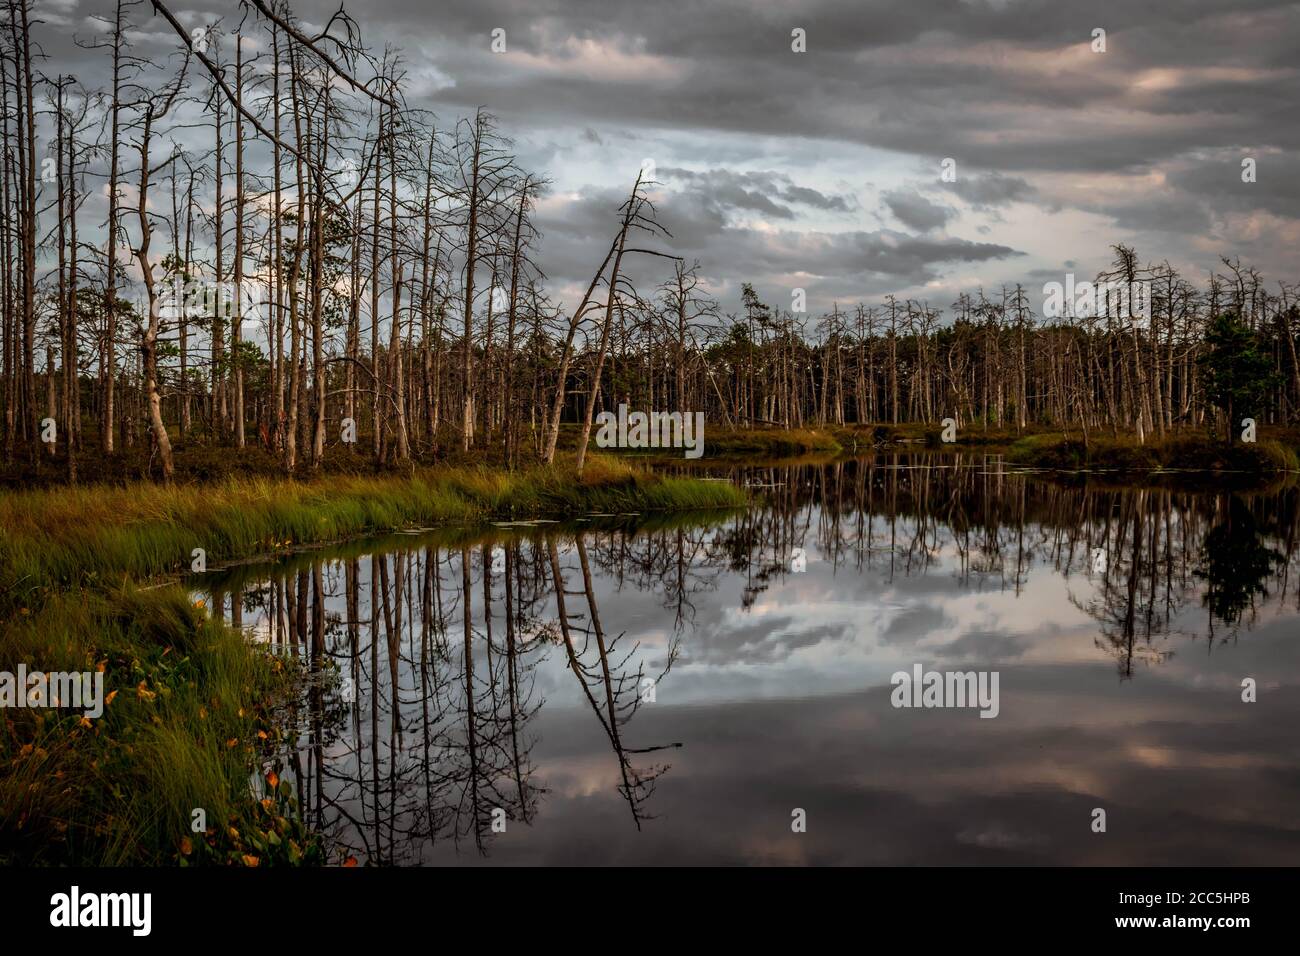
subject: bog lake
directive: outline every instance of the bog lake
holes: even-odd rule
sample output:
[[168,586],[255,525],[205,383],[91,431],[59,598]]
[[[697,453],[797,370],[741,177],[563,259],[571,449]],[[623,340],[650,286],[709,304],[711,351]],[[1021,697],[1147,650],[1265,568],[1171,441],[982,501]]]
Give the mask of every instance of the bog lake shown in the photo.
[[[1285,864],[1300,855],[1300,584],[1296,564],[1300,488],[1230,490],[1207,481],[1187,489],[1062,480],[1006,466],[997,455],[900,453],[824,462],[706,466],[709,476],[750,487],[755,505],[742,511],[667,516],[591,514],[571,523],[507,522],[484,529],[416,530],[232,568],[205,580],[203,594],[252,640],[301,659],[311,678],[285,709],[298,737],[279,757],[310,824],[359,863],[860,864]],[[999,703],[994,720],[969,707],[896,708],[890,676],[920,666],[929,671],[998,674]]]

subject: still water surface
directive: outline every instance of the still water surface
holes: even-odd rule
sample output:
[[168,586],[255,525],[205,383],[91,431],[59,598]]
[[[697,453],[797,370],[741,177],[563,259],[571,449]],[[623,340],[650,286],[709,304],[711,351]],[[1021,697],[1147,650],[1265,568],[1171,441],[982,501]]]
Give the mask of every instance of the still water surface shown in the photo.
[[[211,593],[214,605],[255,640],[304,659],[316,679],[291,709],[301,738],[279,766],[296,784],[307,815],[337,849],[363,863],[1228,864],[1292,864],[1300,855],[1300,582],[1296,558],[1300,497],[1295,488],[1245,493],[1070,486],[1006,468],[993,456],[890,456],[815,465],[735,469],[721,474],[754,487],[757,504],[745,512],[664,518],[595,514],[573,524],[526,523],[482,532],[416,531],[228,571]],[[999,716],[983,720],[976,709],[899,709],[891,706],[891,674],[921,664],[926,670],[998,672]],[[1106,833],[1093,833],[1094,808],[1106,810]],[[1257,702],[1242,702],[1244,678],[1255,681]],[[791,832],[794,810],[805,811],[806,833]]]

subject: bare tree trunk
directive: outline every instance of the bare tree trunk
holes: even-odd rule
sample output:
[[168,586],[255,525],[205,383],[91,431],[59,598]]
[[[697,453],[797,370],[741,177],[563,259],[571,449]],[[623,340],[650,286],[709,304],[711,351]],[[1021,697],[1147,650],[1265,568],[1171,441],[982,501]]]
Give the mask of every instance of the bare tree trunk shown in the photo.
[[627,202],[616,246],[611,274],[608,286],[608,294],[597,360],[591,382],[583,426],[577,449],[576,464],[577,474],[582,475],[594,412],[599,393],[617,295],[617,289],[622,259],[625,252],[627,235],[632,222],[640,213],[642,203],[641,190],[641,175],[639,174],[631,195]]
[[233,271],[234,288],[232,297],[233,307],[231,340],[234,431],[236,448],[245,448],[245,409],[243,357],[241,348],[244,294],[244,229],[245,207],[244,164],[244,129],[242,108],[243,73],[242,56],[242,35],[236,33],[235,80],[236,101],[235,120],[235,191],[235,237]]

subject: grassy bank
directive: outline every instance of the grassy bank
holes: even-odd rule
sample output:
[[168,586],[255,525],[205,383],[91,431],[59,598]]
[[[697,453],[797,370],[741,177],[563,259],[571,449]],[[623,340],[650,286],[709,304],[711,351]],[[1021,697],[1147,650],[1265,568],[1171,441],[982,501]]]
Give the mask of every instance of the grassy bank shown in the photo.
[[1032,435],[1046,432],[1038,427],[1032,427],[1025,432],[1003,427],[987,427],[982,424],[970,424],[958,430],[955,443],[942,442],[942,424],[924,422],[893,424],[885,423],[838,426],[834,431],[840,443],[847,448],[889,447],[895,445],[920,445],[943,448],[1002,446],[1009,445],[1028,434]]
[[814,453],[839,454],[844,448],[830,431],[807,428],[789,429],[772,427],[748,429],[712,429],[706,434],[704,458],[775,458],[794,457]]
[[1131,476],[1141,476],[1164,470],[1196,471],[1217,474],[1267,475],[1300,470],[1300,431],[1273,426],[1261,429],[1258,442],[1229,444],[1200,430],[1138,441],[1135,434],[1093,433],[1086,444],[1078,431],[1064,432],[1032,425],[1023,432],[1007,428],[985,428],[976,424],[958,429],[955,442],[943,443],[941,427],[918,423],[851,426],[835,429],[835,436],[846,449],[923,447],[943,451],[978,449],[1002,452],[1011,463],[1061,471],[1105,470]]
[[562,517],[590,512],[679,511],[744,505],[744,494],[728,484],[658,476],[603,456],[593,456],[580,479],[568,465],[509,472],[465,468],[428,470],[411,476],[329,476],[306,482],[269,479],[239,479],[199,485],[60,488],[0,495],[0,612],[35,606],[57,589],[144,580],[190,568],[193,549],[203,548],[209,565],[292,548],[407,527],[530,517]]
[[[80,710],[18,707],[4,709],[0,748],[0,864],[91,865],[225,863],[250,866],[321,861],[323,851],[300,826],[288,783],[260,772],[280,730],[270,703],[290,695],[294,666],[246,643],[240,634],[210,617],[170,575],[190,570],[192,549],[204,548],[209,565],[413,526],[480,524],[493,519],[572,516],[592,512],[672,512],[739,506],[745,495],[729,484],[658,476],[597,455],[580,479],[569,466],[509,473],[470,468],[429,470],[410,476],[327,476],[311,482],[237,478],[212,484],[104,486],[17,492],[0,496],[0,670],[102,672],[107,703],[100,718],[84,718]],[[207,827],[193,831],[194,810],[203,809]]]
[[1264,439],[1252,444],[1229,444],[1203,435],[1189,435],[1139,443],[1132,437],[1095,436],[1085,445],[1081,438],[1054,434],[1038,434],[1024,437],[1010,444],[1006,453],[1007,460],[1022,465],[1067,471],[1104,470],[1134,475],[1143,475],[1162,470],[1191,470],[1215,473],[1267,474],[1300,469],[1300,461],[1293,446],[1278,439]]

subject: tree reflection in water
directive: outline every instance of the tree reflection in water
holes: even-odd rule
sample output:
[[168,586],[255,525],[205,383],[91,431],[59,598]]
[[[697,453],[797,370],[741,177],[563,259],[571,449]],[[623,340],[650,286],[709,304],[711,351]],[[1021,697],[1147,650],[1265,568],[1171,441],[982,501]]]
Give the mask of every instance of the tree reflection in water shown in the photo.
[[[637,740],[633,720],[691,642],[699,601],[717,601],[721,583],[731,583],[743,615],[770,587],[792,576],[791,554],[800,547],[828,573],[882,586],[922,575],[947,575],[954,590],[1021,592],[1035,571],[1063,577],[1074,605],[1096,621],[1095,645],[1115,660],[1122,680],[1175,654],[1179,637],[1219,643],[1250,627],[1262,601],[1287,601],[1300,512],[1295,488],[1234,494],[1060,484],[1004,469],[994,456],[891,455],[819,465],[722,470],[728,477],[762,487],[760,502],[744,513],[663,519],[597,519],[580,526],[537,525],[486,534],[452,531],[397,536],[232,571],[212,590],[213,607],[229,608],[230,619],[279,652],[303,658],[312,680],[290,707],[302,740],[285,750],[283,771],[293,774],[305,812],[343,854],[379,864],[421,862],[441,843],[488,855],[503,812],[508,828],[530,826],[541,811],[547,784],[533,758],[536,720],[544,705],[537,669],[550,659],[567,675],[567,690],[612,750],[616,788],[637,830],[650,818],[655,787],[669,769],[664,752],[691,742]],[[632,594],[653,595],[663,613],[637,623],[638,633],[608,632],[600,607]],[[1196,607],[1204,608],[1203,624],[1188,626]]]
[[1220,497],[1216,508],[1223,518],[1206,535],[1196,576],[1207,582],[1201,603],[1210,611],[1211,629],[1215,619],[1226,623],[1234,636],[1246,610],[1256,611],[1256,595],[1266,599],[1268,595],[1268,584],[1278,567],[1286,564],[1286,557],[1276,549],[1266,544],[1253,514],[1239,496],[1230,494]]

